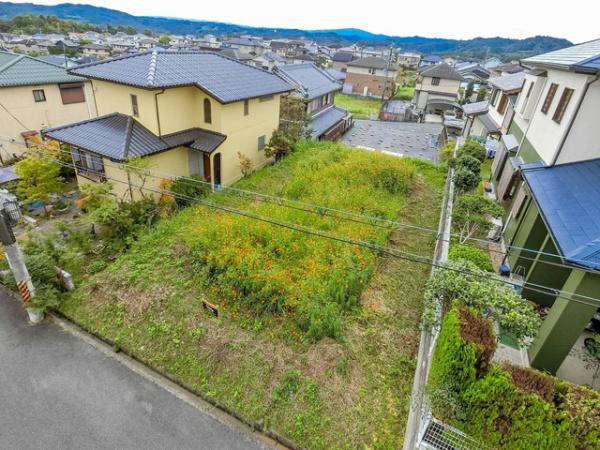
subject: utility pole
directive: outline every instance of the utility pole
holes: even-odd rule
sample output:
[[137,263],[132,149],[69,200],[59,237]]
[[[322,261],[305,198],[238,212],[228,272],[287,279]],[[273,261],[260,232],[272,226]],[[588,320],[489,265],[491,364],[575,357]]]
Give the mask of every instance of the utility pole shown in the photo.
[[4,246],[4,251],[8,262],[15,279],[19,291],[28,313],[30,321],[35,324],[41,322],[44,314],[27,308],[27,305],[35,295],[35,289],[24,261],[23,253],[19,247],[13,232],[12,227],[20,215],[16,202],[12,202],[8,193],[0,191],[0,240]]
[[389,51],[388,57],[385,65],[384,72],[384,84],[383,91],[381,96],[381,100],[382,108],[385,100],[385,94],[387,87],[387,81],[389,70],[389,66],[391,61],[393,49],[393,45],[391,45]]

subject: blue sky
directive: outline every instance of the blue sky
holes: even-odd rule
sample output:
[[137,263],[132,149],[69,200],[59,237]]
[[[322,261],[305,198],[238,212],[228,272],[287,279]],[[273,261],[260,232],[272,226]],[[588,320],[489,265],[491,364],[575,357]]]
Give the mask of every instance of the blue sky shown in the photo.
[[[537,35],[549,35],[566,38],[576,43],[600,37],[597,19],[600,15],[600,2],[587,0],[572,0],[560,7],[554,2],[535,0],[503,0],[499,2],[436,0],[355,1],[299,0],[292,1],[278,0],[210,1],[180,0],[138,0],[134,1],[112,0],[78,0],[78,2],[117,9],[136,15],[152,15],[218,21],[255,26],[313,29],[348,28],[361,28],[371,32],[402,36],[419,35],[423,36],[467,39],[479,36],[490,37],[496,36],[522,38]],[[59,1],[27,0],[35,3],[55,4]]]

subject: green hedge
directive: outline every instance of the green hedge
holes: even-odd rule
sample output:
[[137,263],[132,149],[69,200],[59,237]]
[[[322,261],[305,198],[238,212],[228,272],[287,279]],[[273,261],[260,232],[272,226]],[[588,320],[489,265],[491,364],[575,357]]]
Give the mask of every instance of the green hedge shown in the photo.
[[477,266],[481,270],[489,272],[493,272],[493,268],[489,254],[483,250],[469,245],[454,244],[450,248],[449,255],[449,259],[453,261],[458,261],[462,260],[471,262]]
[[491,329],[491,323],[480,317],[475,317],[473,311],[454,306],[445,316],[434,353],[428,386],[433,412],[439,418],[449,422],[481,442],[496,448],[520,450],[533,449],[600,449],[600,392],[571,384],[535,370],[489,364],[491,354],[485,330],[479,321],[484,320]]

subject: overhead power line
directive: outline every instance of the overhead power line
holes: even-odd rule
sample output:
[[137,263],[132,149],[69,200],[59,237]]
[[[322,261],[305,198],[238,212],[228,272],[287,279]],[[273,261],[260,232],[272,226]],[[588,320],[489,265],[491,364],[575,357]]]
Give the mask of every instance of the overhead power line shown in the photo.
[[[380,228],[387,228],[377,224],[386,224],[391,227],[407,228],[435,234],[438,239],[438,230],[418,225],[401,222],[339,209],[331,208],[327,206],[280,197],[253,191],[246,190],[232,187],[220,187],[219,192],[235,192],[245,196],[249,196],[272,200],[270,203],[288,208],[297,209],[288,204],[298,205],[313,209],[304,209],[305,212],[321,215],[326,215],[343,220],[347,220],[371,226],[376,226]],[[150,177],[164,179],[164,178],[177,179],[181,179],[200,184],[205,185],[212,188],[212,183],[185,176],[181,176],[170,173],[138,167],[127,163],[117,163],[115,164],[104,164],[110,167],[123,168],[140,172]],[[557,254],[511,245],[504,246],[508,249],[556,258],[562,261],[563,257]],[[467,237],[466,240],[486,244],[497,244],[497,242],[489,240]],[[459,238],[460,236],[455,233],[451,233],[450,237]],[[490,251],[504,255],[504,252],[494,250]],[[68,150],[58,149],[59,151],[70,154]],[[572,260],[575,262],[586,262],[582,260]],[[351,220],[342,216],[345,216],[358,220]],[[561,267],[570,268],[566,264]],[[359,221],[358,219],[366,219],[366,221]],[[547,263],[547,261],[541,261],[540,262]],[[339,213],[341,216],[334,215]],[[329,212],[333,214],[326,214]]]
[[[526,282],[522,285],[494,276],[463,269],[459,269],[445,265],[435,263],[431,258],[418,255],[365,241],[339,236],[334,234],[312,229],[308,227],[265,217],[252,212],[241,210],[233,207],[222,205],[171,191],[162,189],[155,189],[140,185],[133,184],[126,181],[111,178],[98,171],[89,171],[103,177],[108,180],[163,195],[167,195],[211,208],[220,210],[307,234],[357,246],[384,253],[397,258],[428,265],[438,269],[448,270],[472,277],[493,281],[511,286],[513,288],[518,287],[525,288],[531,291],[560,298],[593,307],[600,307],[600,299],[572,292],[564,291],[547,286]],[[49,157],[42,157],[65,167],[76,169],[75,165]]]

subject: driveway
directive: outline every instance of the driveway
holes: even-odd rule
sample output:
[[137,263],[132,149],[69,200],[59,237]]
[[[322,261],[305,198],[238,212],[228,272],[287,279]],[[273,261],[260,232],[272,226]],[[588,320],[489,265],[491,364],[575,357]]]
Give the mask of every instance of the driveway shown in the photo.
[[65,331],[53,322],[47,320],[35,327],[28,325],[25,312],[20,303],[0,289],[0,448],[5,449],[256,449],[264,448],[251,435],[236,427],[230,428],[207,411],[201,411],[133,371],[95,347]]
[[425,159],[437,162],[437,140],[442,128],[441,124],[398,122],[371,120],[355,120],[353,128],[343,136],[343,141],[349,145],[391,152],[403,155]]

